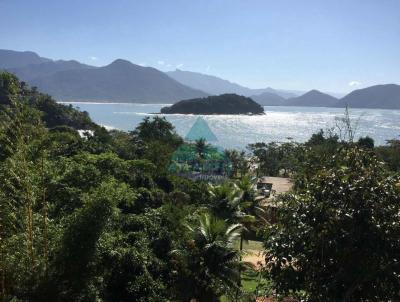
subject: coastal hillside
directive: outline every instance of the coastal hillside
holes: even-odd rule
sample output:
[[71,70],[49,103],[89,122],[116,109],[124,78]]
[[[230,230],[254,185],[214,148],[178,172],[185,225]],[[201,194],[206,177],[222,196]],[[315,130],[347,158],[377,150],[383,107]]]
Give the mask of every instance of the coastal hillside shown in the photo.
[[312,90],[298,97],[289,99],[286,101],[286,105],[289,106],[300,106],[321,107],[331,107],[336,105],[338,101],[339,100],[334,97],[329,95],[321,92],[317,90]]
[[179,102],[169,107],[164,107],[161,109],[161,113],[168,114],[204,114],[208,115],[219,114],[260,114],[264,113],[263,107],[251,99],[246,97],[233,94],[224,94],[217,96],[210,96],[206,98],[185,100]]
[[10,73],[0,71],[0,114],[8,107],[18,104],[25,104],[35,111],[37,115],[41,120],[44,126],[51,128],[56,128],[61,126],[79,130],[94,130],[99,129],[99,126],[94,123],[89,116],[88,112],[78,110],[71,105],[65,105],[58,103],[50,96],[37,91],[24,84],[14,75]]
[[343,107],[347,105],[350,107],[359,108],[371,108],[394,109],[400,109],[400,85],[392,84],[388,84],[384,85],[377,85],[362,89],[356,90],[347,95],[338,102],[338,107]]

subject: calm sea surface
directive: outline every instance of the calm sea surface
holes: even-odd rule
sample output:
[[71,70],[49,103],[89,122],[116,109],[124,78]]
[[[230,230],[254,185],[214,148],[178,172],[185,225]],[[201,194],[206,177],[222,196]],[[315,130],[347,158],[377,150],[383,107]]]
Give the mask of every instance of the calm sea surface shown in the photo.
[[[289,137],[298,142],[303,142],[320,129],[328,129],[335,126],[335,119],[343,117],[344,109],[336,108],[310,107],[295,107],[267,106],[265,110],[265,115],[257,116],[222,115],[210,116],[202,116],[208,123],[211,129],[218,138],[218,145],[227,148],[244,148],[247,144],[256,142],[287,141]],[[106,127],[128,130],[133,130],[144,117],[153,115],[152,113],[159,112],[161,107],[167,105],[155,104],[121,104],[99,103],[71,103],[72,105],[88,112],[94,121]],[[385,144],[387,139],[399,138],[400,132],[400,110],[358,109],[351,109],[350,112],[353,122],[356,126],[356,136],[369,136],[374,138],[376,144]],[[184,115],[164,115],[175,127],[178,133],[184,137],[192,126],[197,117],[196,115]]]

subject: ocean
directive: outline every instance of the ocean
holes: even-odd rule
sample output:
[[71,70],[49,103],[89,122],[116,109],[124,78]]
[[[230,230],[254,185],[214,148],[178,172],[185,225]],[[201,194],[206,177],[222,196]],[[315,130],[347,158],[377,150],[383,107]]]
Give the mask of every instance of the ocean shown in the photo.
[[[309,139],[311,135],[321,129],[327,130],[335,127],[337,119],[344,116],[344,108],[303,107],[265,106],[265,115],[248,116],[244,115],[202,115],[217,138],[216,144],[224,148],[231,148],[244,149],[248,144],[258,142],[280,142],[291,141],[303,142]],[[154,116],[154,113],[159,112],[160,108],[169,104],[138,104],[104,103],[70,102],[75,107],[87,111],[95,122],[108,128],[113,128],[128,131],[134,129],[145,116]],[[366,109],[350,109],[350,114],[355,131],[355,137],[369,136],[374,139],[376,145],[384,145],[388,139],[400,138],[400,110]],[[184,137],[188,132],[198,116],[181,114],[167,115],[158,114],[164,116],[175,126],[177,133]]]

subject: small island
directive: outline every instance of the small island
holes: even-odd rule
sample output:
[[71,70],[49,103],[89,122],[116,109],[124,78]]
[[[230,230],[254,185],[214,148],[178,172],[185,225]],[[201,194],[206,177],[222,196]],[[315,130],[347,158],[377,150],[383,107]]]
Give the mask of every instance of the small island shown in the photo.
[[185,100],[179,102],[171,106],[162,108],[160,113],[167,114],[198,114],[211,115],[234,114],[264,114],[264,110],[262,106],[257,103],[250,98],[234,94],[223,94],[218,96],[211,96],[204,98],[200,98]]

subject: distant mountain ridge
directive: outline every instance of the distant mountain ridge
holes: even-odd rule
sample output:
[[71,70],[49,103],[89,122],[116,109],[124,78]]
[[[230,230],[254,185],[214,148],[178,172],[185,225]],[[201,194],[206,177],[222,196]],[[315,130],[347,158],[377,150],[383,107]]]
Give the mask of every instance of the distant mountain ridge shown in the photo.
[[258,103],[263,106],[284,106],[286,103],[286,99],[281,96],[278,95],[270,92],[263,92],[262,94],[256,95],[251,96],[252,99]]
[[289,99],[285,101],[285,105],[288,106],[298,106],[319,107],[333,107],[337,105],[338,101],[338,99],[334,97],[316,90],[312,90],[298,97]]
[[38,87],[40,91],[47,93],[60,100],[69,101],[73,100],[82,101],[100,101],[162,103],[172,103],[186,99],[200,98],[210,95],[216,94],[235,93],[240,95],[249,96],[263,106],[307,106],[330,107],[343,107],[347,105],[354,108],[369,108],[400,109],[400,85],[394,84],[377,85],[356,90],[341,98],[335,98],[329,94],[314,90],[299,95],[299,91],[277,90],[272,88],[252,89],[212,76],[199,73],[179,70],[165,73],[153,68],[136,65],[128,61],[119,59],[106,66],[96,67],[80,63],[76,61],[52,60],[29,51],[17,51],[0,49],[0,69],[8,70],[30,85]]
[[32,64],[24,66],[17,68],[8,68],[7,70],[13,73],[25,81],[29,82],[41,77],[48,76],[56,73],[60,71],[79,69],[88,69],[97,68],[92,66],[84,64],[78,62],[73,60],[67,61],[61,60],[56,61],[50,61],[38,64]]
[[59,100],[68,101],[103,101],[157,103],[171,103],[186,99],[204,97],[209,94],[186,86],[172,79],[162,72],[154,68],[139,66],[125,60],[119,59],[106,66],[96,67],[80,63],[76,61],[65,61],[61,60],[55,61],[41,57],[31,52],[4,51],[0,52],[0,69],[5,69],[15,74],[22,80]]
[[186,71],[176,69],[175,71],[171,71],[167,72],[167,75],[179,82],[187,86],[204,91],[205,92],[212,95],[217,95],[231,93],[245,96],[250,97],[248,96],[258,95],[266,92],[273,93],[284,98],[288,98],[297,96],[298,94],[291,92],[283,90],[276,90],[269,87],[261,89],[254,89],[248,88],[232,82],[219,78],[215,76],[204,74],[196,72]]
[[17,68],[22,67],[27,65],[44,63],[49,62],[52,60],[45,58],[41,57],[35,53],[30,51],[16,51],[10,50],[0,49],[0,69]]
[[362,89],[355,90],[344,97],[335,105],[338,107],[343,107],[347,105],[350,107],[359,108],[371,108],[394,109],[400,109],[400,85],[392,84],[386,84],[384,85],[378,85],[372,86]]
[[241,95],[248,96],[252,94],[251,89],[214,76],[188,71],[183,71],[178,69],[174,71],[169,71],[165,73],[175,80],[183,84],[206,92],[212,95],[218,95],[230,92],[235,93]]
[[46,76],[37,78],[32,80],[31,84],[61,100],[70,100],[91,101],[93,100],[102,101],[138,102],[155,103],[174,102],[185,99],[208,96],[204,92],[192,89],[173,80],[163,73],[153,68],[136,65],[126,60],[119,59],[103,67],[80,69],[73,69],[60,71]]
[[[378,85],[356,90],[339,99],[325,93],[323,93],[317,90],[312,90],[298,97],[287,99],[275,104],[270,101],[270,103],[265,105],[295,106],[304,107],[336,107],[343,108],[347,106],[351,108],[364,108],[387,109],[400,109],[400,85],[394,84],[387,84],[385,85]],[[253,96],[253,99],[260,102],[257,98],[261,96]]]

